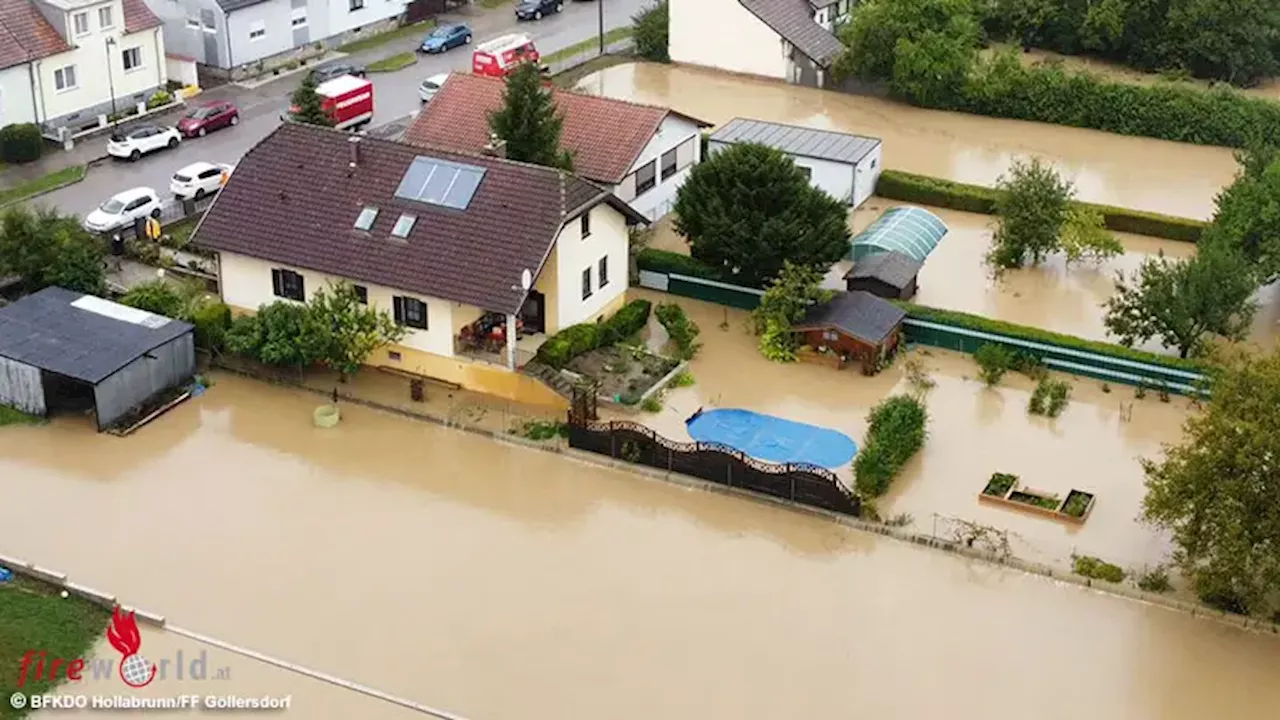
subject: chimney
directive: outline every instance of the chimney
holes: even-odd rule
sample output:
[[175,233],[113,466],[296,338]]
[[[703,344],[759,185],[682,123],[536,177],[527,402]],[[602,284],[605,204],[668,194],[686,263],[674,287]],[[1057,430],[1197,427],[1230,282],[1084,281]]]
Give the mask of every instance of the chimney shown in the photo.
[[489,157],[506,158],[506,141],[502,140],[492,133],[489,141],[482,150],[482,154]]
[[350,157],[349,168],[353,170],[358,167],[360,158],[359,145],[362,137],[354,135],[348,138],[350,150]]

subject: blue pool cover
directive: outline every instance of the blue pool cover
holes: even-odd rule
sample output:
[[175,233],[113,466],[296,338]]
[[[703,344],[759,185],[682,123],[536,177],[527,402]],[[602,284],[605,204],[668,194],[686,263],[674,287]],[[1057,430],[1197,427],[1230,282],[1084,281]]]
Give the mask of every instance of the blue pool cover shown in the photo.
[[700,442],[715,442],[730,446],[752,457],[774,463],[807,463],[828,468],[834,468],[850,463],[858,448],[849,436],[837,431],[741,409],[714,409],[696,415],[687,422],[687,429],[693,439]]

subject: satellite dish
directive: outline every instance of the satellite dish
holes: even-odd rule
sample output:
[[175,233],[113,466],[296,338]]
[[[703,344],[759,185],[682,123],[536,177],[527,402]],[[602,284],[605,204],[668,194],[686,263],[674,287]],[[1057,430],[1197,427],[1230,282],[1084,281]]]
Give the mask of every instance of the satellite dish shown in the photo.
[[531,271],[527,268],[522,271],[521,278],[521,286],[523,290],[527,291],[531,289],[533,282]]

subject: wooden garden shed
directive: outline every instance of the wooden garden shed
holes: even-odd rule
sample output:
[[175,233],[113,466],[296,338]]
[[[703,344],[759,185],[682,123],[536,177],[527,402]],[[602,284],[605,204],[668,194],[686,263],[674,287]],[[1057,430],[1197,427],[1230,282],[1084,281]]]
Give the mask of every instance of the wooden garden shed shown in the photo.
[[841,366],[847,361],[858,361],[864,374],[871,375],[879,371],[882,361],[892,354],[900,342],[902,325],[907,313],[895,305],[864,291],[840,292],[828,303],[811,308],[801,322],[792,328],[803,335],[805,345],[823,354],[835,355],[842,359]]

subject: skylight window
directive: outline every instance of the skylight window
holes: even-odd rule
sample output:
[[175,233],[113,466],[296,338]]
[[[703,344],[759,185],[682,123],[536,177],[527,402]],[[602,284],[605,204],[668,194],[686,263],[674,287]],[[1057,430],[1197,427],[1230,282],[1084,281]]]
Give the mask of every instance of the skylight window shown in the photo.
[[379,212],[377,208],[368,206],[363,208],[355,222],[355,228],[364,231],[369,231],[373,225]]
[[405,214],[401,214],[392,230],[392,235],[399,238],[407,238],[415,225],[416,220],[416,216]]

